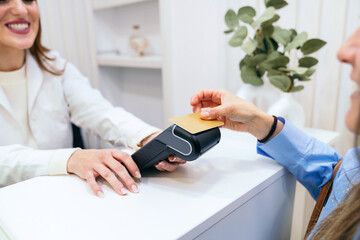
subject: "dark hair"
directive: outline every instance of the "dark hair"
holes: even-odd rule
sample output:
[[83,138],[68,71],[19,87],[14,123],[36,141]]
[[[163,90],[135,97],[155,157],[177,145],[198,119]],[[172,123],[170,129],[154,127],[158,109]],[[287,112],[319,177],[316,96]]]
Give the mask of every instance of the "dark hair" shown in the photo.
[[39,20],[39,27],[38,32],[33,45],[29,50],[33,57],[34,57],[40,68],[52,74],[57,76],[61,76],[64,72],[65,69],[59,70],[51,66],[47,63],[46,64],[46,60],[50,61],[54,61],[55,59],[56,58],[51,58],[46,55],[46,53],[50,52],[50,49],[49,49],[42,45],[41,38],[41,32],[42,34],[41,27],[41,23]]
[[[342,202],[340,202],[337,208],[327,216],[324,220],[319,223],[319,227],[315,230],[311,240],[329,239],[348,240],[352,240],[360,229],[360,183],[353,186]],[[360,130],[360,114],[357,119],[357,123],[354,146],[356,147],[358,146],[358,142]],[[358,160],[360,161],[360,151],[358,147],[356,150]]]

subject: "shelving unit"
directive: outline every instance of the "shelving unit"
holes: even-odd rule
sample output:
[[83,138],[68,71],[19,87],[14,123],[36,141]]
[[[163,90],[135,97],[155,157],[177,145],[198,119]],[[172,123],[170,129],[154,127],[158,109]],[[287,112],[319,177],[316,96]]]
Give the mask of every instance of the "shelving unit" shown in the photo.
[[[160,15],[160,0],[92,0],[92,11],[95,28],[95,35],[97,61],[99,72],[99,89],[103,94],[113,105],[123,107],[130,112],[152,125],[162,128],[165,126],[164,107],[163,68],[164,58],[162,55],[162,41]],[[148,48],[144,57],[132,56],[129,45],[129,40],[133,30],[133,25],[139,25],[141,34],[148,40]]]
[[98,11],[107,9],[115,7],[125,6],[126,5],[138,3],[141,2],[150,1],[152,0],[93,0],[93,9],[94,11]]
[[110,53],[106,54],[99,54],[98,57],[98,63],[100,66],[115,67],[122,67],[139,68],[160,69],[162,68],[162,57],[160,56],[154,56],[136,57],[120,55],[113,53]]
[[[97,34],[96,32],[98,62],[100,66],[143,68],[161,69],[162,65],[160,24],[159,15],[159,2],[155,0],[93,0],[93,10]],[[132,57],[129,51],[129,46],[128,42],[133,30],[132,25],[140,25],[140,32],[148,39],[149,45],[146,57]],[[112,51],[116,49],[117,55]]]

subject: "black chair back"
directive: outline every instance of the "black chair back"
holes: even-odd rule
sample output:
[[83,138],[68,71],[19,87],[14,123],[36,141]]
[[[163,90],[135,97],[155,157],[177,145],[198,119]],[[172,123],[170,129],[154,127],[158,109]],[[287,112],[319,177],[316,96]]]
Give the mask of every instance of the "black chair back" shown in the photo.
[[77,147],[84,149],[84,144],[81,133],[80,128],[73,124],[72,123],[73,139],[73,147],[75,148],[79,148]]

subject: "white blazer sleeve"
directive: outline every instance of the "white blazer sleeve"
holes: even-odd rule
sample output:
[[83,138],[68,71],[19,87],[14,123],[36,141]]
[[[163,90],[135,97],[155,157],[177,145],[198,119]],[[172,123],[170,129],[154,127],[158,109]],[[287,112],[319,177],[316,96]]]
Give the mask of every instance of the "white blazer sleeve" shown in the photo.
[[0,187],[2,187],[18,182],[38,176],[49,175],[61,175],[68,174],[66,168],[67,160],[76,149],[77,148],[52,150],[41,150],[35,149],[21,145],[10,145],[6,146],[0,146],[0,166],[1,170],[0,179]]
[[143,139],[153,133],[160,130],[147,124],[122,108],[118,107],[113,107],[107,100],[103,98],[99,91],[91,87],[89,81],[71,63],[67,63],[63,78],[63,81],[65,97],[70,109],[71,121],[82,128],[92,131],[99,135],[102,139],[106,140],[113,144],[120,143],[130,148],[136,148],[138,143]]

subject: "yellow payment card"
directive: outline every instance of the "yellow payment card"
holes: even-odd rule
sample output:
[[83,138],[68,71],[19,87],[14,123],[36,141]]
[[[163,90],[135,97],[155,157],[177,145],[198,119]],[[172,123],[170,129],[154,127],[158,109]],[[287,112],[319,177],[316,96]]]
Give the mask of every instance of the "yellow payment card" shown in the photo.
[[194,113],[169,119],[169,121],[175,124],[184,129],[192,134],[194,134],[207,130],[217,127],[222,126],[224,123],[220,121],[216,120],[204,120],[200,118],[200,112],[195,112],[197,113]]

